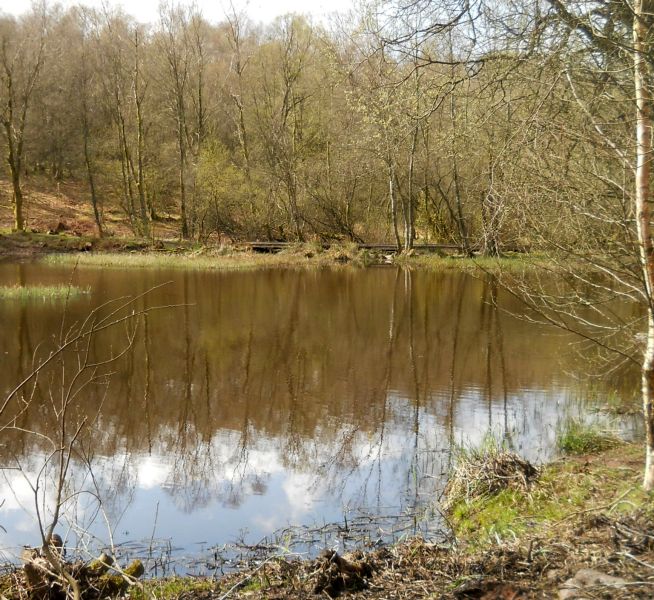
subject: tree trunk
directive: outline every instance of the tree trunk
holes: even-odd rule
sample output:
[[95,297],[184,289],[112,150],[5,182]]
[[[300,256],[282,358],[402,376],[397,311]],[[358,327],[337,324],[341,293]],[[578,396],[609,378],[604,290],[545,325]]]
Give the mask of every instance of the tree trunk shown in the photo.
[[20,184],[20,174],[12,163],[11,169],[13,192],[14,225],[15,230],[20,231],[24,231],[25,227],[23,212],[23,199],[22,190]]
[[125,205],[130,221],[131,228],[136,233],[140,231],[136,224],[137,222],[134,203],[134,196],[132,186],[132,180],[130,167],[131,159],[129,152],[129,148],[126,136],[125,123],[122,113],[118,115],[119,132],[119,140],[121,156],[121,171],[123,183],[123,193]]
[[651,97],[647,84],[649,77],[647,60],[648,52],[647,38],[648,28],[644,18],[644,0],[638,0],[634,6],[633,32],[634,50],[634,82],[637,112],[636,119],[636,144],[635,197],[640,255],[647,295],[648,327],[647,344],[642,369],[642,390],[646,437],[646,461],[643,486],[647,490],[654,489],[654,310],[652,292],[654,281],[654,246],[652,242],[650,214],[650,164],[652,148]]
[[450,105],[450,113],[452,122],[453,136],[453,153],[452,158],[454,191],[456,204],[456,221],[463,251],[466,256],[472,256],[472,252],[469,245],[468,234],[465,218],[463,213],[461,187],[459,174],[456,141],[456,110],[454,92],[451,92]]
[[[7,108],[8,116],[4,121],[4,126],[6,135],[8,152],[7,153],[7,162],[10,170],[12,185],[12,201],[14,217],[14,229],[17,231],[23,231],[25,227],[23,212],[23,198],[20,180],[22,146],[21,139],[15,140],[15,133],[13,125],[13,106],[12,89],[10,85],[9,90],[9,99],[7,102]],[[19,129],[19,136],[23,132]]]
[[397,219],[397,196],[395,188],[395,175],[392,160],[392,158],[389,158],[388,167],[388,175],[389,191],[391,207],[391,212],[393,228],[396,244],[399,253],[402,249],[402,245],[399,234]]
[[646,456],[643,487],[648,491],[654,489],[654,408],[653,404],[654,400],[654,316],[650,307],[648,311],[648,325],[647,346],[642,369],[642,390],[646,437]]
[[142,104],[143,100],[140,89],[140,83],[139,42],[138,33],[136,31],[134,41],[135,52],[134,67],[134,82],[133,86],[134,100],[134,104],[136,108],[137,154],[137,170],[136,183],[138,192],[139,206],[139,213],[141,224],[140,228],[142,233],[146,238],[150,236],[144,172],[144,133],[142,109]]
[[178,175],[180,190],[181,234],[182,239],[188,239],[190,236],[190,231],[186,199],[186,187],[185,183],[186,163],[186,154],[184,130],[184,112],[183,101],[178,98],[177,111],[177,129],[179,161],[178,166]]
[[408,193],[405,229],[405,234],[404,247],[406,251],[411,250],[414,244],[415,236],[415,187],[414,183],[415,163],[415,158],[417,146],[418,132],[418,125],[416,124],[413,131],[410,155],[409,159],[408,178]]
[[93,171],[89,148],[89,129],[86,114],[86,105],[84,106],[83,127],[83,140],[85,164],[86,166],[88,183],[91,196],[91,201],[99,237],[103,237],[103,229],[98,205],[98,201],[93,174]]

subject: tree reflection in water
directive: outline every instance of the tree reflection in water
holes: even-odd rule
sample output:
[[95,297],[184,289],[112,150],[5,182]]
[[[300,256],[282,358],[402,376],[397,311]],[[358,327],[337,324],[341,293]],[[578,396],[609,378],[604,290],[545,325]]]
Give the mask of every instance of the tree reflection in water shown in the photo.
[[[159,506],[158,533],[191,550],[194,542],[222,543],[247,528],[253,540],[288,524],[332,521],[359,510],[394,514],[433,502],[443,487],[453,444],[478,441],[490,429],[532,460],[550,456],[557,423],[579,408],[575,399],[584,395],[567,336],[510,316],[522,309],[490,278],[476,279],[460,273],[432,273],[395,269],[343,269],[315,271],[275,270],[239,273],[79,270],[73,283],[93,289],[91,300],[84,298],[70,305],[68,319],[78,319],[106,298],[135,293],[170,278],[174,284],[143,300],[144,305],[184,303],[177,311],[148,314],[138,344],[114,375],[89,452],[100,494],[113,522],[117,541],[151,536],[157,502]],[[5,388],[29,367],[36,343],[60,327],[61,308],[51,305],[5,305],[0,306],[0,317],[8,330],[19,334],[1,339],[0,380]],[[35,542],[28,515],[21,511],[21,484],[6,470],[7,483],[14,492],[0,514],[8,532],[0,537],[5,548]],[[71,275],[55,267],[0,265],[0,283],[60,280]],[[37,437],[24,434],[11,437],[0,449],[4,465],[16,454],[35,466],[44,450]],[[100,401],[101,392],[90,389],[76,409],[91,414]],[[25,415],[24,428],[38,432],[43,423],[36,406]],[[93,509],[75,504],[76,516],[87,527]],[[97,521],[90,529],[103,539],[103,525]]]

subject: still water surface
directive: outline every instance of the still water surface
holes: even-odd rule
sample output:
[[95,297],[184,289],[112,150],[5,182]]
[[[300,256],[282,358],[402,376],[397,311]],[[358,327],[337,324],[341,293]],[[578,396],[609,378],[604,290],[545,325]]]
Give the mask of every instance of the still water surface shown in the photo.
[[[493,282],[458,273],[413,272],[393,269],[277,270],[226,273],[172,270],[71,269],[33,264],[0,264],[0,284],[73,282],[90,288],[91,293],[69,303],[36,301],[0,303],[0,389],[3,397],[32,367],[33,356],[46,356],[54,337],[105,301],[170,282],[139,300],[137,308],[183,305],[150,312],[141,321],[132,351],[112,366],[109,379],[83,387],[68,418],[76,424],[88,419],[69,479],[69,488],[94,492],[75,496],[65,505],[68,543],[92,543],[91,534],[103,544],[170,540],[169,552],[191,556],[215,555],[212,548],[240,539],[252,544],[290,525],[313,527],[359,520],[365,514],[408,517],[371,523],[367,534],[372,540],[420,530],[428,533],[435,520],[422,519],[442,491],[454,444],[478,442],[489,429],[531,460],[542,461],[552,457],[557,426],[582,409],[577,401],[587,393],[585,380],[571,336],[515,317],[523,308]],[[22,466],[22,470],[5,470],[0,495],[0,551],[10,559],[22,544],[37,543],[33,492],[29,489],[51,449],[43,437],[56,431],[47,391],[57,387],[57,374],[41,375],[34,402],[20,419],[21,431],[5,435],[0,448],[2,467]],[[120,351],[127,333],[121,326],[96,337],[90,354],[101,358]],[[325,527],[317,543],[334,543],[339,531]],[[45,499],[52,500],[52,481],[42,480]],[[607,381],[599,396],[616,386]],[[67,357],[67,370],[74,366],[74,357]]]

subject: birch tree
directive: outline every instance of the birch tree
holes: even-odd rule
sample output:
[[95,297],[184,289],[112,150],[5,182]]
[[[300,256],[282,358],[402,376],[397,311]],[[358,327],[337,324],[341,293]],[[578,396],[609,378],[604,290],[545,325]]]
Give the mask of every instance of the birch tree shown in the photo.
[[[533,214],[529,217],[550,251],[562,255],[563,275],[555,285],[556,291],[515,286],[512,292],[519,294],[549,322],[572,331],[601,348],[612,352],[616,363],[630,362],[640,367],[646,446],[644,489],[654,489],[654,246],[651,221],[652,93],[652,25],[654,21],[654,3],[649,0],[575,0],[517,1],[504,4],[454,2],[438,4],[420,1],[388,3],[410,26],[410,17],[416,10],[431,13],[431,24],[416,31],[409,26],[388,39],[399,52],[406,51],[413,36],[420,35],[426,40],[456,30],[476,34],[468,37],[470,51],[462,57],[453,53],[444,61],[428,51],[421,52],[423,65],[483,65],[498,59],[514,59],[515,69],[521,69],[526,81],[541,86],[539,97],[520,100],[529,110],[523,116],[524,140],[515,158],[525,172],[520,199]],[[609,302],[617,301],[641,304],[645,318],[627,322],[612,313]],[[498,30],[493,21],[512,33],[490,39]],[[484,18],[492,17],[482,29],[477,24],[485,4]],[[644,323],[645,335],[635,335],[634,328]],[[579,264],[590,266],[590,272],[579,268]],[[537,57],[530,52],[538,47]],[[500,183],[507,189],[510,181]]]
[[[556,316],[550,318],[558,324],[574,330],[614,353],[619,362],[621,358],[639,365],[646,441],[643,487],[647,490],[654,489],[654,257],[650,205],[652,200],[651,177],[652,128],[651,121],[651,44],[652,2],[641,0],[631,3],[626,0],[575,2],[549,1],[548,26],[542,32],[541,42],[550,50],[551,59],[558,62],[569,99],[578,112],[579,122],[575,126],[569,119],[563,135],[578,138],[580,131],[587,131],[584,153],[589,151],[588,141],[595,139],[594,157],[585,176],[589,189],[575,192],[569,211],[562,202],[557,203],[568,215],[569,222],[577,225],[577,240],[568,244],[558,241],[559,246],[590,265],[601,277],[594,279],[569,267],[567,272],[576,285],[592,285],[592,294],[602,297],[602,302],[615,298],[641,304],[644,310],[645,335],[633,334],[634,349],[624,342],[624,336],[613,338],[595,332],[635,325],[611,321],[610,312],[575,292],[579,308],[567,307],[549,297],[544,303]],[[583,316],[583,302],[595,312],[593,320]],[[598,192],[593,198],[593,177],[599,183]],[[584,163],[583,158],[573,159],[573,169]]]
[[652,293],[654,286],[654,245],[652,239],[652,230],[650,205],[652,201],[651,178],[652,140],[650,73],[651,46],[648,21],[654,16],[652,3],[647,0],[636,0],[634,5],[633,24],[633,39],[634,85],[636,105],[636,161],[634,177],[635,181],[635,205],[641,265],[643,271],[647,301],[647,340],[642,369],[642,391],[646,436],[646,461],[644,479],[644,489],[649,490],[654,488],[654,302]]

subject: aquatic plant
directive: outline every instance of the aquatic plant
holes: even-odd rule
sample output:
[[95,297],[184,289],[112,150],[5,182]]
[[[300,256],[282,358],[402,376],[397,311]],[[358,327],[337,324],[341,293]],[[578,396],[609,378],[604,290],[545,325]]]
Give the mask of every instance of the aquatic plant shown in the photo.
[[8,286],[4,286],[0,287],[0,299],[25,301],[38,299],[47,300],[54,300],[71,298],[90,293],[90,287],[82,287],[59,284],[61,285]]

